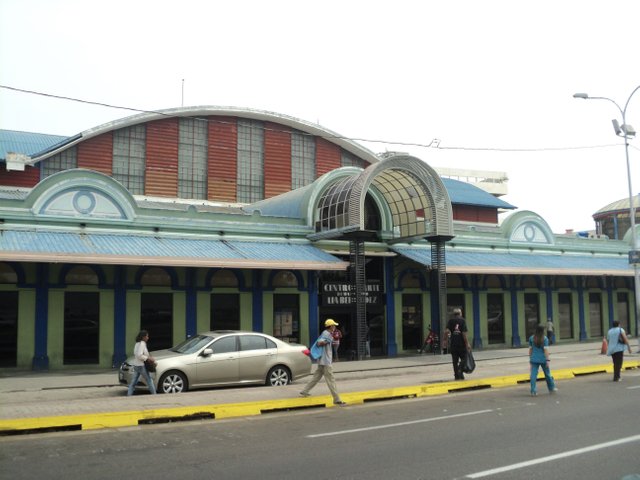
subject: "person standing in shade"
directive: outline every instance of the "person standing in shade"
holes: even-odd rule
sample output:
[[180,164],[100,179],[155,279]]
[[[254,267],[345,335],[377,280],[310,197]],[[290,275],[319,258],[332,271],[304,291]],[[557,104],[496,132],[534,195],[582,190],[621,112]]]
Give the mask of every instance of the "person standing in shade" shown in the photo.
[[462,316],[462,312],[460,308],[453,309],[453,317],[448,321],[446,329],[446,334],[449,341],[448,348],[451,355],[454,372],[454,376],[456,380],[463,380],[464,376],[462,368],[466,359],[466,354],[471,348],[467,338],[467,328],[465,319]]
[[624,351],[626,347],[631,354],[631,347],[623,327],[620,327],[620,322],[616,320],[613,323],[613,327],[608,331],[607,336],[608,346],[607,351],[607,355],[612,357],[613,367],[613,381],[615,382],[620,381],[620,374],[623,361]]
[[554,327],[551,318],[548,318],[547,324],[546,326],[547,336],[549,344],[553,344],[554,342]]
[[336,385],[332,369],[332,351],[333,333],[339,324],[332,319],[327,319],[324,324],[326,329],[321,334],[317,341],[317,345],[323,348],[322,356],[319,358],[317,368],[312,378],[303,389],[300,393],[301,396],[306,397],[310,396],[310,390],[324,377],[333,398],[334,405],[345,405],[346,403],[342,401],[337,391]]
[[549,392],[553,393],[557,392],[554,380],[551,374],[549,366],[550,359],[549,356],[549,340],[545,333],[545,327],[542,325],[537,325],[534,335],[529,338],[530,375],[531,396],[536,396],[537,392],[536,385],[539,368],[543,370]]
[[145,366],[145,361],[148,359],[152,361],[156,361],[149,353],[147,347],[147,343],[149,339],[149,333],[145,330],[141,330],[136,338],[136,343],[134,347],[134,358],[132,362],[134,373],[132,380],[128,387],[127,395],[132,396],[136,385],[141,375],[143,375],[151,394],[156,394],[155,384],[150,374]]

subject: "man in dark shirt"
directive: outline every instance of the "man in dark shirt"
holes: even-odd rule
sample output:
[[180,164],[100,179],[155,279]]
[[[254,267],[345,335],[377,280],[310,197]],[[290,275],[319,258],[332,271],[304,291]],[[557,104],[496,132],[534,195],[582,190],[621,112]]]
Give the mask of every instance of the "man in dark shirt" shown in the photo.
[[467,327],[460,308],[453,309],[453,317],[448,321],[446,329],[447,337],[449,341],[448,347],[451,354],[455,379],[460,380],[464,379],[462,367],[466,359],[466,353],[471,349],[467,337]]

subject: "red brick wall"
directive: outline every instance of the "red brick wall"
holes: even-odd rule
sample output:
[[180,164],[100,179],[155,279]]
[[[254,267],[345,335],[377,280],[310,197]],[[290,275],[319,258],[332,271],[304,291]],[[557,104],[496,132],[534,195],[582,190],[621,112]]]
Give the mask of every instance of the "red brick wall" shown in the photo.
[[79,143],[77,146],[77,163],[79,168],[85,168],[101,172],[108,175],[112,175],[113,169],[113,132],[108,132]]
[[291,136],[290,129],[274,123],[265,122],[264,143],[264,177],[265,198],[269,198],[291,190]]
[[316,177],[318,177],[341,166],[341,152],[340,147],[320,137],[316,137]]
[[7,171],[4,165],[0,169],[0,185],[30,188],[36,185],[40,179],[40,170],[38,166],[32,167],[26,166],[24,171]]
[[158,196],[177,197],[178,171],[178,118],[166,119],[147,123],[146,146],[146,161],[145,194]]
[[237,198],[237,120],[232,117],[225,117],[209,116],[208,135],[208,200],[218,201],[236,202]]
[[452,205],[453,217],[454,220],[465,221],[471,221],[489,223],[494,224],[498,224],[498,214],[497,209],[493,208],[462,205]]

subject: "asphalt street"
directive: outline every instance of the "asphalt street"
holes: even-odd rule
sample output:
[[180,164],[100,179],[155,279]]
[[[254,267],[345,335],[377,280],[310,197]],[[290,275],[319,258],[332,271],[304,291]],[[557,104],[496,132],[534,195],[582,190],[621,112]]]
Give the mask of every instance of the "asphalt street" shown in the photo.
[[[118,384],[116,370],[72,370],[52,372],[0,372],[0,435],[24,432],[39,432],[45,429],[102,429],[166,421],[191,420],[200,417],[220,419],[260,415],[277,411],[333,407],[326,385],[322,382],[313,390],[310,398],[299,398],[298,393],[307,379],[303,378],[285,387],[249,387],[202,390],[173,395],[150,395],[144,390],[132,397],[125,397],[126,389]],[[446,355],[415,355],[350,362],[337,362],[334,367],[341,397],[351,405],[360,405],[389,398],[407,398],[445,395],[463,390],[486,388],[491,389],[516,386],[528,392],[528,357],[526,348],[475,351],[477,369],[465,381],[453,382],[450,357]],[[583,375],[595,374],[610,377],[611,359],[600,354],[600,344],[591,342],[586,343],[551,346],[552,369],[559,385]],[[625,367],[631,372],[640,367],[639,355],[625,355]]]
[[637,453],[640,441],[636,411],[640,392],[640,370],[627,371],[622,383],[614,383],[604,374],[583,376],[562,383],[558,394],[544,394],[543,384],[538,397],[530,397],[527,390],[520,386],[459,392],[450,395],[380,401],[329,409],[315,409],[273,413],[269,415],[76,432],[0,437],[0,478],[45,478],[54,480],[78,476],[94,480],[118,478],[138,469],[147,478],[282,480],[304,477],[311,480],[336,479],[454,479],[477,478],[506,479],[633,479],[640,473]]

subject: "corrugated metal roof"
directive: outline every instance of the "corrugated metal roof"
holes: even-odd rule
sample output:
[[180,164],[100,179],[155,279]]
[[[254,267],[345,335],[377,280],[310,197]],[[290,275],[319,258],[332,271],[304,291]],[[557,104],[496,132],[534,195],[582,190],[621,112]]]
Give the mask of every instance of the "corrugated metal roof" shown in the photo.
[[18,153],[31,156],[55,145],[69,138],[65,136],[52,135],[8,130],[0,130],[0,160],[5,160],[8,152]]
[[[614,212],[619,211],[627,211],[624,213],[628,213],[630,205],[629,196],[611,203],[603,207],[596,212],[593,216],[598,216],[604,213]],[[633,196],[634,208],[640,208],[640,195]]]
[[346,270],[347,263],[309,244],[281,242],[268,240],[260,241],[221,240],[211,239],[89,233],[78,233],[30,230],[15,230],[1,229],[0,234],[0,261],[37,261],[83,263],[93,262],[109,264],[185,266],[289,269],[306,270]]
[[16,187],[6,187],[0,186],[0,199],[15,200],[24,200],[28,195],[31,189],[22,188]]
[[480,188],[468,183],[453,179],[445,178],[441,178],[449,195],[452,204],[456,204],[477,206],[498,208],[505,209],[515,209],[516,207],[496,197]]
[[[446,268],[448,273],[475,273],[560,275],[565,274],[633,276],[634,272],[628,263],[628,258],[624,256],[616,257],[599,257],[573,254],[547,255],[532,253],[481,252],[459,251],[446,249]],[[392,250],[416,262],[426,265],[431,265],[431,250],[427,245],[423,248],[395,246]]]

